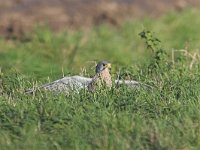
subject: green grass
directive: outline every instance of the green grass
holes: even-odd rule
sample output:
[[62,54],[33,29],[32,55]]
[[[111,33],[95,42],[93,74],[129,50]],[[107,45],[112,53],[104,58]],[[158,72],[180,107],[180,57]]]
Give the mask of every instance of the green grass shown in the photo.
[[[200,149],[200,76],[199,53],[198,49],[200,45],[200,32],[199,28],[200,24],[199,11],[195,10],[188,10],[179,14],[173,13],[167,14],[156,20],[147,18],[142,20],[134,20],[129,22],[125,22],[121,27],[115,28],[105,25],[93,28],[89,31],[84,31],[52,33],[48,28],[44,27],[37,28],[33,33],[27,34],[27,40],[22,41],[18,40],[10,40],[0,39],[0,65],[1,69],[0,76],[0,141],[1,149],[81,149],[154,149]],[[49,93],[40,92],[33,96],[24,94],[24,90],[31,87],[35,84],[39,85],[50,80],[58,79],[64,75],[82,74],[80,75],[90,76],[94,74],[95,61],[108,60],[113,63],[113,69],[112,71],[114,79],[119,70],[121,71],[120,75],[124,78],[137,80],[151,85],[155,87],[153,90],[149,91],[142,89],[128,89],[122,86],[118,89],[104,90],[93,93],[82,91],[78,94],[73,93],[70,95],[56,95]],[[145,40],[140,38],[138,34],[145,28],[155,32],[155,34],[162,42],[162,50],[166,51],[168,55],[164,55],[161,60],[155,63],[158,58],[154,57],[156,52],[153,53],[145,44]],[[172,50],[179,50],[175,52],[174,60],[172,58]],[[196,57],[194,63],[192,63],[192,58],[188,53]],[[181,49],[187,50],[187,54],[181,51]]]

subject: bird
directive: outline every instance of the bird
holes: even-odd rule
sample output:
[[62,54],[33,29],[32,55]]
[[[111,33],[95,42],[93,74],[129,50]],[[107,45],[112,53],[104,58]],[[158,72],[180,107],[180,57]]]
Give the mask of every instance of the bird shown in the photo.
[[89,91],[93,91],[98,87],[100,87],[104,85],[107,87],[111,88],[112,86],[112,81],[110,71],[111,67],[111,63],[110,63],[107,61],[103,61],[99,62],[96,66],[96,74],[92,79],[92,80],[88,85],[88,89]]
[[117,86],[124,84],[125,85],[129,88],[136,88],[142,86],[146,88],[152,88],[150,85],[144,84],[137,81],[131,80],[118,80],[120,79],[114,80],[113,84],[112,82],[112,79],[110,71],[111,69],[111,63],[108,61],[107,61],[104,60],[97,63],[95,71],[96,73],[93,77],[93,78],[84,77],[76,75],[72,76],[68,76],[61,79],[56,80],[50,83],[45,84],[38,87],[34,87],[25,91],[25,93],[29,94],[34,93],[38,90],[42,90],[47,91],[58,93],[65,93],[70,94],[70,92],[75,92],[80,93],[78,92],[82,89],[85,89],[91,92],[93,92],[97,90],[98,88],[102,88],[105,87],[109,89],[114,85]]

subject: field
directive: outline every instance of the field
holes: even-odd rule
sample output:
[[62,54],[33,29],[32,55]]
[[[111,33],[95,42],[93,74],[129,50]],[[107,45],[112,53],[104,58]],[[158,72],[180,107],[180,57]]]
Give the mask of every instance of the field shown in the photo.
[[[200,44],[200,19],[199,17],[200,11],[190,9],[180,13],[169,13],[157,19],[136,19],[128,22],[124,22],[122,26],[117,27],[113,27],[109,25],[100,25],[86,31],[66,31],[54,33],[44,26],[36,26],[32,33],[27,33],[25,37],[21,39],[10,39],[0,38],[0,139],[1,150],[16,149],[71,149],[143,149],[145,150],[150,149],[154,150],[159,149],[177,149],[181,150],[194,149],[200,149],[200,75],[199,68],[200,54],[199,50]],[[90,77],[94,75],[94,71],[95,63],[100,60],[107,60],[113,63],[112,77],[116,79],[119,73],[121,79],[133,79],[150,85],[154,87],[152,90],[138,89],[129,89],[123,86],[117,89],[97,91],[96,93],[90,93],[84,90],[77,94],[73,93],[69,95],[56,95],[49,93],[39,92],[35,95],[28,95],[24,94],[25,89],[67,76],[78,74]],[[146,36],[142,38],[139,35],[143,30]]]

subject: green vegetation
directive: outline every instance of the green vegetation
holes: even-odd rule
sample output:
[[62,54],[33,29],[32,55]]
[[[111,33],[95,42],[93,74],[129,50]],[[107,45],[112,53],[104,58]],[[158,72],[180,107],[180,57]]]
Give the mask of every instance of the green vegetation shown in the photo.
[[[156,20],[152,19],[136,20],[124,23],[121,27],[115,28],[105,25],[93,28],[89,31],[84,31],[53,33],[48,29],[44,27],[37,28],[33,33],[27,34],[25,40],[10,40],[0,39],[0,136],[0,149],[71,149],[153,149],[200,149],[200,74],[199,69],[200,53],[198,49],[200,46],[200,32],[199,28],[200,24],[199,11],[193,10],[189,10],[179,14],[173,13],[168,14]],[[120,69],[120,78],[132,79],[140,81],[151,85],[155,87],[152,91],[147,91],[143,89],[137,89],[133,90],[122,87],[108,91],[105,90],[94,93],[90,93],[81,90],[80,94],[62,95],[54,95],[50,93],[39,92],[35,95],[25,95],[24,90],[31,87],[36,84],[40,84],[57,79],[65,75],[79,74],[89,76],[94,74],[94,61],[98,61],[104,59],[113,62],[113,76],[115,79]],[[146,31],[143,27],[152,31],[152,32]],[[138,34],[143,31],[140,36]]]

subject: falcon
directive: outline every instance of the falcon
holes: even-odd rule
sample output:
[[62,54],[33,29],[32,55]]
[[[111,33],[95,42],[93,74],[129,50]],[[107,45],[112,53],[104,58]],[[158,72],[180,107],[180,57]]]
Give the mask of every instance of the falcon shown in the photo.
[[112,86],[112,81],[110,71],[111,67],[111,63],[110,63],[106,61],[102,61],[98,63],[96,67],[96,74],[92,79],[92,80],[88,85],[88,89],[89,91],[93,91],[97,88],[95,87],[100,87],[104,85],[107,87],[111,88]]
[[98,89],[99,88],[104,87],[111,88],[115,83],[115,87],[116,86],[123,84],[130,88],[136,88],[140,86],[142,86],[146,88],[152,88],[151,86],[132,80],[114,80],[112,84],[112,80],[110,72],[111,67],[111,63],[107,61],[100,61],[96,66],[96,73],[93,78],[89,78],[75,75],[75,76],[64,77],[64,78],[54,81],[50,83],[45,84],[38,87],[35,87],[26,91],[26,93],[33,93],[39,90],[49,91],[59,93],[63,93],[78,92],[82,89],[86,89],[89,91],[94,91]]

